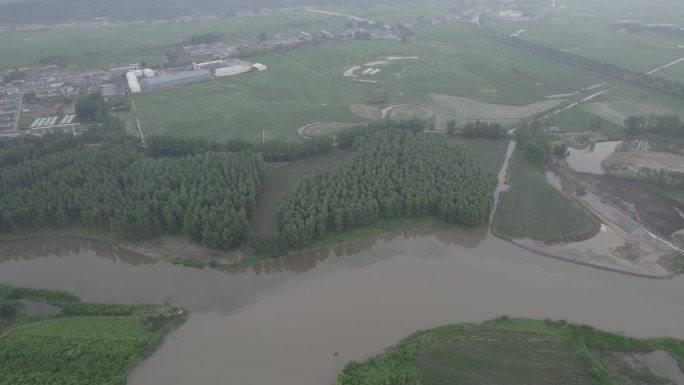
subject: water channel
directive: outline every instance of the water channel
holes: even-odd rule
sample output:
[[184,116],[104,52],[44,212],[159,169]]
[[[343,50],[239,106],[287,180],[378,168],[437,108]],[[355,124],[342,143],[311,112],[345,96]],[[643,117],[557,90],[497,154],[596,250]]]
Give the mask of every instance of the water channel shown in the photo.
[[65,290],[89,300],[123,303],[171,301],[193,311],[186,324],[167,339],[158,352],[131,373],[129,384],[286,384],[309,385],[332,384],[337,372],[350,360],[362,360],[387,348],[415,330],[449,323],[481,321],[502,315],[565,319],[639,337],[668,336],[684,338],[684,277],[653,281],[554,260],[522,250],[508,242],[488,235],[486,231],[445,230],[425,232],[412,231],[374,238],[273,261],[262,266],[221,271],[207,268],[200,270],[159,262],[106,244],[72,239],[49,239],[0,243],[0,283]]

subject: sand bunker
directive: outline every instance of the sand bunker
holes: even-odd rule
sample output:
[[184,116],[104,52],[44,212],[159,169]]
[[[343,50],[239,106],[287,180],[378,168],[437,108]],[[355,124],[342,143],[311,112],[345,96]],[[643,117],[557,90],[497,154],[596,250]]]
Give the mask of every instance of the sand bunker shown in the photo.
[[344,77],[353,77],[355,76],[354,72],[362,68],[361,66],[353,66],[346,70],[343,74]]

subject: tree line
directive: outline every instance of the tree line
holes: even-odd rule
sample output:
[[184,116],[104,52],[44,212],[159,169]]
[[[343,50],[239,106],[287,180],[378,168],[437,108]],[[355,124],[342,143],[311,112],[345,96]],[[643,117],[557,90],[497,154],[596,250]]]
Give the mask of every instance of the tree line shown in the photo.
[[680,138],[684,137],[684,124],[678,115],[669,115],[661,116],[652,115],[648,116],[630,116],[625,121],[625,132],[630,135],[645,134],[655,134],[669,137]]
[[466,123],[462,128],[463,136],[470,137],[500,138],[505,136],[507,132],[506,128],[500,124],[496,123],[490,123],[479,121]]
[[425,130],[425,121],[417,119],[399,120],[386,119],[365,124],[351,127],[333,136],[316,136],[301,142],[285,142],[270,140],[263,142],[251,142],[237,139],[224,142],[213,141],[200,138],[178,137],[165,135],[161,136],[153,136],[146,138],[147,150],[149,155],[154,158],[169,157],[180,157],[208,152],[231,152],[250,151],[260,153],[266,162],[285,162],[327,153],[336,145],[340,148],[349,148],[357,137],[368,135],[379,130],[390,128],[409,131],[416,133]]
[[440,136],[395,129],[383,129],[354,141],[355,152],[350,160],[335,168],[319,171],[301,181],[292,197],[280,203],[277,211],[281,235],[290,247],[299,248],[332,230],[347,230],[369,224],[381,218],[404,216],[436,215],[447,222],[477,227],[486,220],[492,205],[492,195],[496,182],[495,177],[475,162],[467,149],[459,144],[447,141]]
[[665,169],[655,169],[647,167],[642,167],[638,169],[637,179],[644,181],[649,182],[661,187],[670,188],[684,189],[684,173]]
[[530,123],[523,120],[516,130],[516,138],[518,149],[523,151],[528,162],[539,165],[543,165],[548,162],[552,155],[554,155],[560,158],[565,158],[567,154],[567,144],[563,142],[552,142],[549,136],[545,132],[540,123],[536,120]]
[[251,142],[240,140],[232,140],[225,142],[219,142],[198,138],[174,137],[175,136],[153,136],[146,138],[147,149],[150,156],[155,158],[170,157],[179,157],[210,152],[253,152],[260,153],[267,162],[283,162],[326,153],[332,150],[334,142],[333,138],[328,136],[314,137],[306,141],[290,143],[272,140],[261,142]]

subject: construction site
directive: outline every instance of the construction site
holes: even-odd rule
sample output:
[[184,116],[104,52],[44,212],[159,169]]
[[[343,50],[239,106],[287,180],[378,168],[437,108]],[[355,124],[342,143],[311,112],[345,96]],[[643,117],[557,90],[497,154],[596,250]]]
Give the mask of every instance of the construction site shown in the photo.
[[[609,174],[577,171],[562,163],[556,163],[550,170],[560,182],[553,184],[567,196],[579,204],[583,209],[602,223],[599,234],[587,240],[568,239],[564,240],[538,241],[527,238],[514,241],[517,245],[550,257],[632,275],[653,278],[670,278],[679,271],[675,261],[684,251],[684,208],[681,204],[650,189],[637,182]],[[599,165],[605,161],[598,160]]]

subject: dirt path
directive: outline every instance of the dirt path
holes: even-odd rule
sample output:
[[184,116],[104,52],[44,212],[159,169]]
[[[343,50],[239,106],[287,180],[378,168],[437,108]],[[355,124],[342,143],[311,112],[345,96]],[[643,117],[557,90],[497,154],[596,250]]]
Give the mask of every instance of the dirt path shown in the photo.
[[660,67],[646,73],[646,75],[650,75],[661,70],[669,67],[684,61],[684,57],[681,58],[676,60],[672,62]]
[[413,106],[413,104],[396,104],[398,105],[394,105],[386,107],[381,110],[381,118],[383,119],[387,117],[388,115],[393,109],[405,106]]

